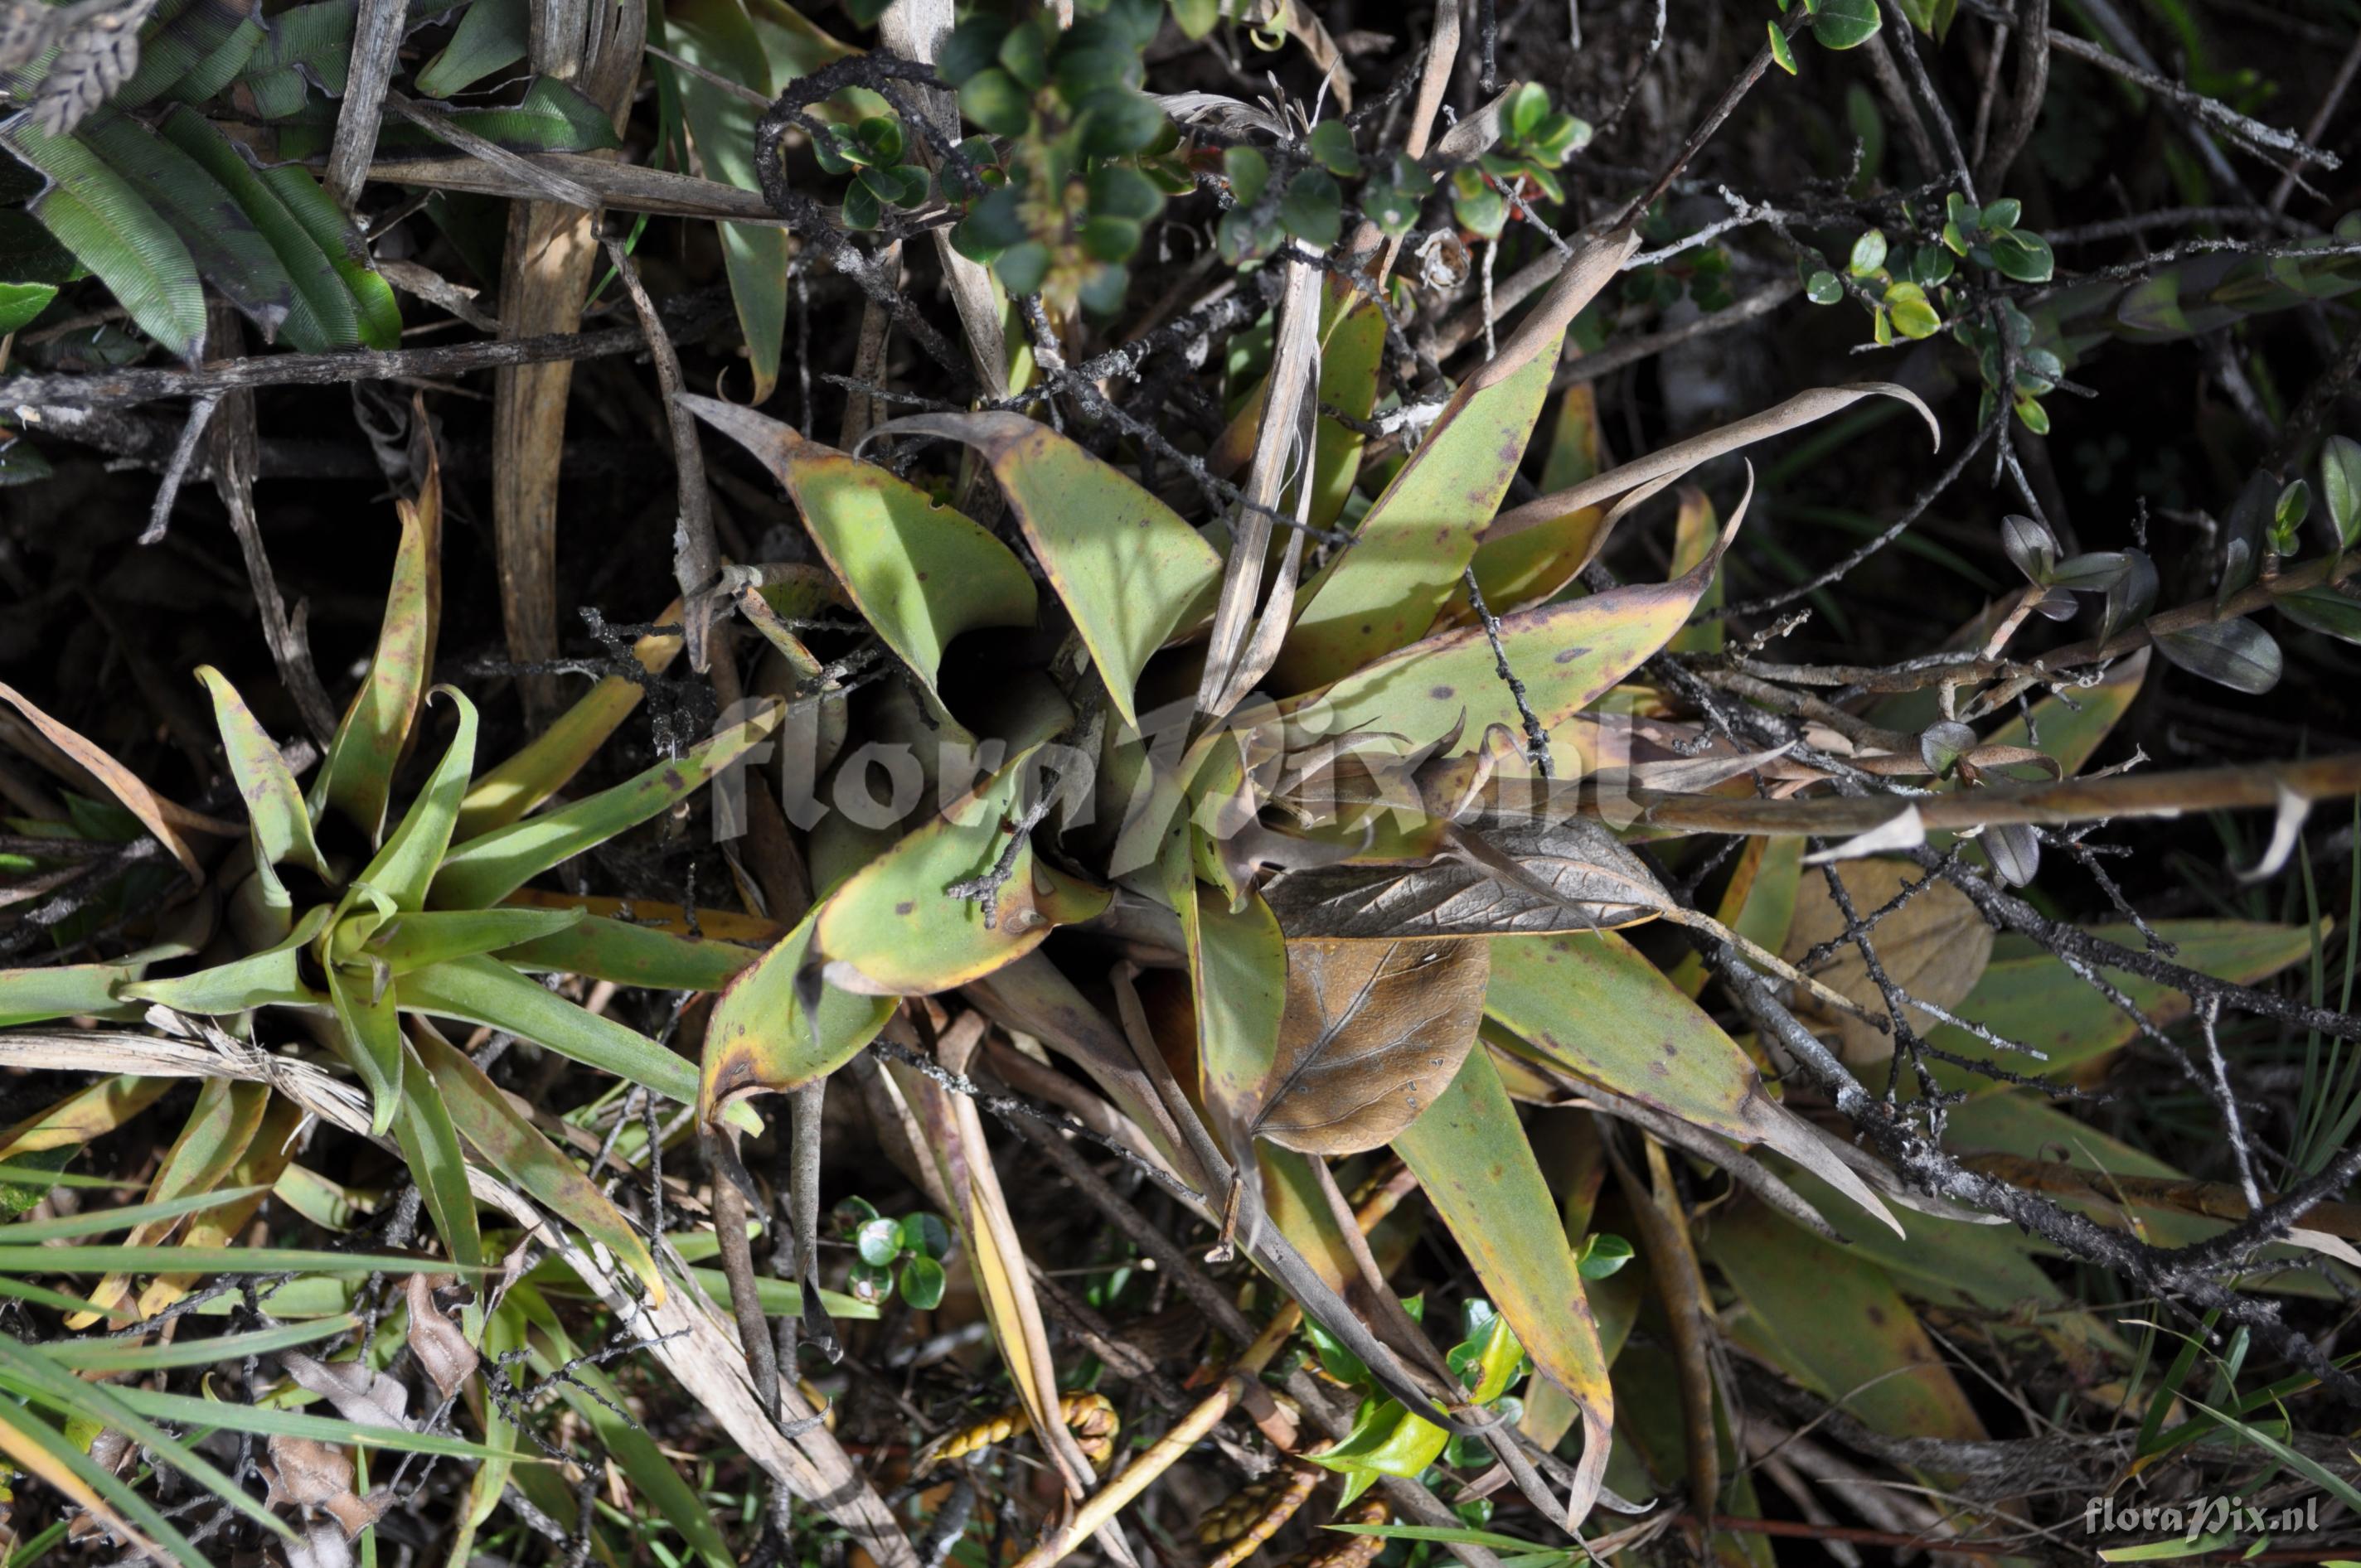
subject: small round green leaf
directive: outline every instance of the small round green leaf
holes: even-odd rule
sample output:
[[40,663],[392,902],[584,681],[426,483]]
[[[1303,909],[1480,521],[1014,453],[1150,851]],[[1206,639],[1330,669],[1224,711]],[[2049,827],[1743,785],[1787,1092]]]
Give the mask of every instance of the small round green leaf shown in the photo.
[[1635,1249],[1628,1240],[1615,1234],[1595,1233],[1585,1237],[1577,1261],[1578,1271],[1584,1278],[1603,1279],[1616,1273],[1632,1258]]
[[875,1267],[883,1268],[894,1263],[903,1250],[898,1222],[880,1217],[863,1223],[855,1234],[855,1247],[862,1262]]
[[1883,22],[1876,0],[1821,0],[1811,26],[1815,38],[1826,48],[1841,50],[1858,47],[1878,32]]
[[942,1266],[929,1257],[913,1257],[903,1266],[900,1274],[900,1288],[903,1296],[911,1307],[923,1310],[931,1310],[939,1305],[945,1294],[947,1277]]
[[1308,245],[1325,251],[1341,238],[1342,193],[1334,178],[1322,170],[1308,170],[1297,175],[1289,185],[1281,203],[1281,218],[1290,232]]
[[971,122],[997,136],[1021,135],[1031,124],[1032,112],[1029,96],[1010,74],[995,68],[983,70],[968,79],[959,91],[961,113]]

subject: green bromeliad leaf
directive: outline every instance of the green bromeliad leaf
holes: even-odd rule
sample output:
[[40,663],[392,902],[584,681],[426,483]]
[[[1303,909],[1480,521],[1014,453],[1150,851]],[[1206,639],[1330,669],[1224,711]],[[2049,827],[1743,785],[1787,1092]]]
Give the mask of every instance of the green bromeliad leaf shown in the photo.
[[[423,1202],[449,1256],[463,1268],[482,1264],[484,1255],[475,1202],[467,1179],[466,1152],[443,1094],[423,1091],[434,1080],[412,1046],[405,1055],[405,1078],[419,1091],[402,1095],[392,1128],[405,1165],[418,1184]],[[432,1033],[431,1026],[420,1025],[417,1031],[421,1038]]]
[[1393,1143],[1469,1259],[1487,1291],[1545,1376],[1580,1408],[1585,1435],[1567,1529],[1587,1512],[1603,1480],[1614,1418],[1614,1399],[1598,1329],[1555,1201],[1488,1053],[1472,1050],[1445,1093]]
[[[669,0],[659,18],[651,8],[650,42],[663,42],[692,65],[720,77],[720,82],[693,72],[677,73],[679,104],[708,178],[748,191],[762,190],[755,164],[757,106],[722,84],[727,82],[765,99],[780,87],[743,0]],[[769,398],[779,371],[787,313],[788,236],[783,228],[726,223],[719,227],[723,257],[752,376],[751,400],[759,405]],[[658,65],[660,74],[672,75],[671,66]]]
[[566,1156],[534,1128],[532,1123],[471,1059],[430,1030],[421,1030],[416,1050],[459,1132],[493,1167],[563,1220],[605,1247],[643,1281],[656,1305],[664,1301],[666,1288],[652,1255],[629,1222]]
[[301,791],[278,748],[225,677],[207,664],[195,672],[208,691],[232,775],[247,810],[258,869],[297,863],[325,878],[329,872],[313,838],[312,822]]
[[[1995,947],[1994,957],[1957,1010],[1960,1016],[2045,1054],[2038,1061],[1994,1046],[1949,1024],[1929,1032],[1928,1042],[1962,1056],[1993,1062],[2004,1069],[2055,1077],[2125,1046],[2136,1036],[2138,1025],[2054,955]],[[2180,948],[2178,963],[2235,983],[2251,984],[2311,956],[2314,934],[2309,927],[2213,920],[2150,922],[2157,934]],[[2188,996],[2159,982],[2122,971],[2098,969],[2109,982],[2128,997],[2155,1027],[2164,1028],[2189,1015]],[[1975,1094],[1993,1093],[2006,1085],[1949,1063],[1936,1063],[1935,1072],[1947,1087]],[[2139,949],[2147,938],[2126,926],[2094,928],[2092,935]]]
[[262,173],[255,170],[214,126],[192,109],[178,107],[158,127],[163,138],[191,159],[228,192],[245,216],[253,223],[289,277],[292,291],[282,329],[291,345],[310,352],[352,347],[361,343],[360,323],[354,293],[334,261],[337,254],[324,250]]
[[706,1058],[697,1115],[708,1122],[728,1104],[757,1093],[785,1093],[843,1068],[894,1016],[891,996],[863,996],[829,985],[812,970],[812,933],[820,921],[814,911],[732,982],[713,1005],[713,1016],[706,1025]]
[[531,38],[528,0],[471,0],[445,46],[414,78],[419,92],[436,98],[448,98],[528,58]]
[[270,337],[276,337],[298,302],[296,285],[264,235],[226,188],[189,154],[120,115],[103,111],[83,123],[75,134],[138,192],[185,243],[202,276]]
[[[454,840],[463,843],[519,820],[563,788],[614,733],[644,698],[645,686],[622,675],[609,675],[602,679],[522,749],[477,778],[463,800]],[[678,635],[650,633],[634,644],[634,658],[647,674],[662,674],[685,645]],[[660,620],[676,622],[680,608],[676,605]]]
[[355,308],[360,345],[383,351],[400,346],[402,326],[400,306],[388,281],[365,262],[367,252],[359,236],[308,169],[290,162],[260,171],[259,179],[324,256],[344,283]]
[[669,808],[768,740],[784,711],[774,703],[754,717],[720,733],[675,761],[660,762],[633,779],[562,808],[487,832],[458,846],[445,858],[429,891],[428,903],[438,908],[485,907],[505,898],[533,877]]
[[697,1076],[692,1064],[627,1026],[566,1001],[493,959],[476,955],[418,969],[401,977],[396,985],[400,1009],[501,1028],[566,1057],[686,1103],[697,1093]]
[[1893,1434],[1981,1442],[1986,1435],[1977,1414],[1920,1321],[1883,1269],[1868,1258],[1804,1234],[1759,1205],[1746,1205],[1717,1216],[1702,1238],[1702,1255],[1723,1273],[1749,1310],[1743,1320],[1731,1320],[1731,1335],[1827,1398],[1844,1398],[1846,1408],[1874,1429]]
[[758,949],[736,942],[685,936],[610,918],[587,915],[579,920],[499,951],[501,961],[518,969],[570,974],[627,985],[669,991],[719,992],[759,959]]
[[1490,939],[1492,965],[1485,999],[1486,1014],[1515,1036],[1514,1052],[1746,1146],[1765,1145],[1809,1168],[1897,1234],[1903,1228],[1872,1190],[1796,1115],[1772,1100],[1754,1063],[1675,982],[1613,932]]
[[419,910],[449,845],[474,760],[478,718],[474,705],[454,688],[440,687],[458,709],[458,729],[443,759],[392,834],[357,880],[357,884],[372,888],[406,912]]
[[145,965],[104,963],[0,970],[0,1027],[84,1015],[119,1020],[137,1020],[145,1006],[120,999],[118,989],[142,976]]
[[368,1091],[371,1103],[371,1136],[383,1137],[390,1129],[403,1096],[403,1042],[394,993],[383,984],[383,976],[333,962],[325,970],[329,992],[339,1031],[338,1043],[342,1053]]
[[1460,385],[1417,449],[1368,510],[1348,547],[1307,585],[1273,674],[1275,688],[1296,693],[1328,685],[1421,638],[1454,592],[1476,551],[1478,533],[1494,514],[1517,471],[1554,374],[1565,325],[1593,293],[1615,276],[1615,265],[1637,245],[1636,235],[1622,233],[1593,241],[1495,356]]
[[[1695,568],[1664,584],[1631,584],[1576,600],[1549,604],[1500,618],[1500,647],[1525,688],[1530,707],[1546,729],[1563,724],[1655,653],[1679,630],[1713,581],[1722,550],[1719,546]],[[1401,649],[1289,706],[1295,723],[1316,719],[1326,735],[1372,730],[1400,736],[1411,749],[1432,743],[1459,729],[1473,743],[1494,723],[1522,732],[1512,695],[1499,678],[1493,644],[1483,626],[1473,626],[1436,635]],[[1741,504],[1719,543],[1725,547],[1746,510]]]
[[441,527],[439,500],[430,495],[423,505],[401,502],[401,536],[375,653],[363,685],[344,716],[307,800],[315,820],[331,806],[376,843],[382,834],[393,773],[423,699],[434,638],[434,603]]
[[681,400],[703,420],[752,451],[787,489],[829,565],[881,637],[923,679],[934,685],[945,649],[959,633],[979,627],[1032,625],[1038,609],[1034,584],[1014,554],[981,527],[888,471],[803,438],[791,425],[716,400],[690,397]]
[[494,909],[405,913],[383,923],[368,938],[362,950],[367,958],[384,963],[394,977],[428,965],[519,947],[561,932],[583,918],[582,911],[502,907]]
[[1032,550],[1071,614],[1119,714],[1136,727],[1135,687],[1148,657],[1195,613],[1210,612],[1222,571],[1219,556],[1183,520],[1134,481],[1049,427],[1013,411],[915,415],[881,425],[878,432],[937,435],[966,443],[983,454],[1006,494]]
[[260,1006],[283,1005],[325,1008],[332,999],[313,989],[306,976],[302,951],[327,926],[331,910],[323,905],[309,911],[286,938],[267,949],[181,977],[131,983],[119,988],[122,997],[203,1015],[225,1015]]
[[951,887],[993,873],[1025,808],[1020,795],[1037,751],[1030,748],[935,817],[871,861],[831,894],[818,911],[816,945],[832,982],[873,995],[928,994],[980,978],[1033,950],[1054,926],[1091,917],[1105,908],[1111,894],[1065,876],[1034,855],[1028,832],[1022,833],[987,921],[983,898],[951,894]]

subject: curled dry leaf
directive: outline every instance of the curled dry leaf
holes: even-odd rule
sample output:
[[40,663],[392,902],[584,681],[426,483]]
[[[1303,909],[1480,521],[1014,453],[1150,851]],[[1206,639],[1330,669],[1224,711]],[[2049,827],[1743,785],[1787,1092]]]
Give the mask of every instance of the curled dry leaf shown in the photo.
[[142,781],[75,730],[54,718],[13,688],[0,683],[0,700],[16,708],[48,741],[98,781],[152,833],[192,875],[202,878],[203,871],[191,847],[174,828],[174,817],[205,827],[205,819],[198,818],[158,796]]
[[301,1387],[328,1399],[344,1419],[361,1424],[412,1430],[406,1413],[408,1391],[401,1382],[354,1362],[325,1363],[298,1352],[283,1352],[279,1359],[286,1372]]
[[1521,866],[1526,876],[1552,890],[1505,878],[1474,859],[1439,858],[1416,866],[1341,865],[1292,871],[1270,883],[1265,894],[1285,930],[1296,938],[1434,939],[1454,937],[1535,934],[1616,927],[1653,918],[1664,895],[1644,866],[1607,828],[1592,819],[1577,817],[1560,822],[1505,820],[1467,825],[1464,835]]
[[[1949,1011],[1971,992],[1991,957],[1993,935],[1965,894],[1938,880],[1873,925],[1868,938],[1888,978],[1905,993]],[[1823,942],[1839,944],[1814,974],[1821,982],[1875,1014],[1883,1011],[1883,998],[1858,947],[1843,935],[1847,923],[1823,876],[1807,875],[1802,883],[1783,957],[1795,961]],[[1901,861],[1863,860],[1834,867],[1859,916],[1865,918],[1927,874]],[[1817,1027],[1834,1030],[1844,1059],[1856,1065],[1883,1061],[1892,1054],[1893,1039],[1860,1019],[1838,1014],[1806,997],[1799,999],[1798,1012]],[[1923,1032],[1938,1021],[1919,1008],[1909,1008],[1909,1022]]]
[[434,1277],[421,1274],[411,1275],[405,1284],[409,1318],[407,1343],[440,1395],[446,1400],[476,1372],[480,1358],[463,1332],[436,1305],[434,1296]]
[[1487,945],[1482,942],[1405,940],[1305,940],[1289,942],[1286,1003],[1268,1079],[1247,1124],[1253,1135],[1303,1153],[1333,1156],[1363,1152],[1391,1140],[1433,1103],[1448,1086],[1475,1041],[1488,970]]
[[273,1434],[268,1441],[269,1462],[264,1472],[269,1503],[273,1506],[291,1505],[308,1508],[328,1507],[334,1499],[350,1496],[355,1472],[353,1463],[344,1448],[313,1439]]

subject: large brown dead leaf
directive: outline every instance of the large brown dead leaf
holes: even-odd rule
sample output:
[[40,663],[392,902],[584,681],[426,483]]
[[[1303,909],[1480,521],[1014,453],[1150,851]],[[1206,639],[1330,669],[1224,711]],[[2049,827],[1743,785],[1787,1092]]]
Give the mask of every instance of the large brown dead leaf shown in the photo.
[[1390,1141],[1441,1096],[1475,1042],[1488,970],[1488,946],[1482,941],[1290,940],[1285,1008],[1269,1075],[1248,1124],[1252,1135],[1301,1152],[1326,1156],[1363,1152]]
[[[1888,978],[1910,996],[1949,1010],[1964,998],[1981,977],[1991,956],[1993,934],[1966,895],[1948,883],[1937,881],[1871,927],[1868,939]],[[1810,971],[1815,979],[1881,1016],[1885,1002],[1856,943],[1841,938],[1847,923],[1823,876],[1807,872],[1799,888],[1795,914],[1782,957],[1796,962],[1820,943],[1839,942],[1828,959]],[[1857,916],[1865,918],[1929,874],[1905,861],[1861,859],[1836,867]],[[1801,995],[1796,1011],[1818,1030],[1834,1032],[1843,1058],[1857,1065],[1882,1062],[1893,1053],[1893,1039],[1859,1018],[1848,1017]],[[1926,1031],[1939,1021],[1918,1007],[1905,1009],[1914,1028]]]

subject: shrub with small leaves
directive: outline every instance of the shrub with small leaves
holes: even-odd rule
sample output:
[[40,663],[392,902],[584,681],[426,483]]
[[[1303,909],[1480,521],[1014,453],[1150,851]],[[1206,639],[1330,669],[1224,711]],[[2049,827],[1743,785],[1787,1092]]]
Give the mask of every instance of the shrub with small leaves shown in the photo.
[[1111,0],[1062,30],[1047,10],[1017,23],[991,14],[972,16],[952,31],[940,52],[939,73],[958,91],[962,115],[1002,144],[973,138],[961,149],[978,187],[952,238],[961,253],[989,266],[1012,295],[1041,294],[1056,311],[1115,309],[1128,288],[1127,262],[1168,197],[1192,190],[1195,177],[1179,157],[1180,134],[1152,99],[1140,91],[1143,50],[1163,20],[1156,0]]
[[1514,205],[1521,206],[1537,198],[1562,203],[1565,192],[1553,172],[1589,142],[1593,127],[1575,115],[1553,109],[1548,90],[1530,82],[1515,91],[1501,109],[1501,136],[1498,147],[1471,166],[1455,170],[1451,176],[1454,215],[1462,226],[1480,238],[1496,239],[1501,235]]

